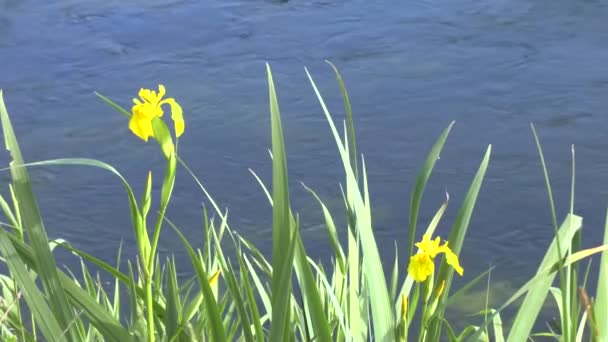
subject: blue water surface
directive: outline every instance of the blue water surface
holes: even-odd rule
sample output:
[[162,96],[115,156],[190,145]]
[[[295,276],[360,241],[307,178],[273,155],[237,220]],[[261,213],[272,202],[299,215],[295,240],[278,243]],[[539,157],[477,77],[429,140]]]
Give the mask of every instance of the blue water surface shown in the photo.
[[[319,207],[300,182],[316,189],[342,223],[340,187],[344,176],[331,133],[303,68],[308,67],[338,121],[344,117],[341,95],[332,71],[324,60],[333,61],[344,75],[354,110],[359,152],[365,154],[376,236],[389,270],[394,259],[394,242],[406,246],[409,199],[415,177],[436,137],[453,120],[457,121],[426,190],[419,224],[424,228],[449,191],[451,205],[437,232],[447,237],[461,202],[488,145],[492,144],[492,158],[461,256],[466,281],[491,265],[497,266],[491,279],[501,294],[513,291],[534,273],[553,234],[547,197],[530,124],[535,123],[544,147],[560,222],[569,209],[572,143],[576,151],[576,212],[584,217],[584,245],[601,244],[608,194],[608,115],[608,2],[599,0],[527,0],[390,2],[386,1],[272,1],[268,0],[146,1],[61,1],[53,2],[0,0],[0,85],[26,160],[33,161],[62,157],[94,157],[116,166],[140,194],[148,170],[153,170],[157,189],[162,175],[162,158],[154,142],[145,143],[128,132],[127,119],[96,98],[94,90],[106,95],[128,108],[140,87],[155,88],[160,82],[183,105],[187,126],[179,151],[222,207],[228,209],[231,227],[271,254],[271,209],[249,168],[270,184],[270,130],[265,62],[272,66],[284,121],[293,207],[301,216],[301,229],[307,251],[317,259],[331,254]],[[113,261],[122,239],[127,257],[135,254],[125,191],[116,177],[104,171],[82,167],[49,167],[30,170],[50,238],[61,237],[107,261]],[[196,243],[202,243],[202,205],[208,202],[192,180],[181,169],[168,216]],[[161,252],[176,252],[186,274],[189,267],[180,242],[168,226],[161,240]],[[77,266],[74,256],[59,254],[59,263]],[[408,257],[402,252],[398,258],[404,272]]]

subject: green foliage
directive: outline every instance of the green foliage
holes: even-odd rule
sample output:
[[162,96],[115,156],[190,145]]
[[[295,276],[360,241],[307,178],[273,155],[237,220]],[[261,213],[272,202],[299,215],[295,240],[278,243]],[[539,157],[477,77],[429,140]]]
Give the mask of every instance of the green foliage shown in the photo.
[[[587,335],[595,342],[607,339],[608,296],[604,290],[608,283],[608,217],[603,245],[581,250],[582,218],[574,213],[574,149],[570,210],[558,228],[552,191],[539,139],[534,131],[548,193],[552,220],[556,236],[534,276],[498,308],[487,308],[470,317],[477,322],[457,332],[446,317],[446,311],[489,274],[492,269],[477,275],[467,276],[467,283],[451,292],[454,270],[443,256],[438,267],[425,280],[418,282],[407,272],[411,257],[423,251],[415,251],[417,231],[433,236],[448,207],[448,195],[426,227],[418,228],[423,193],[454,124],[448,125],[432,146],[415,180],[411,195],[408,232],[394,239],[406,242],[395,246],[395,258],[391,263],[381,259],[373,228],[372,209],[365,159],[357,153],[353,111],[342,75],[330,62],[344,101],[344,122],[336,124],[310,73],[306,72],[335,142],[345,177],[341,194],[345,209],[342,213],[331,212],[321,197],[312,189],[303,185],[323,217],[330,246],[331,265],[325,265],[310,258],[299,232],[299,218],[291,206],[286,151],[278,96],[269,65],[267,69],[271,131],[272,182],[270,190],[255,172],[250,170],[268,199],[272,216],[272,247],[270,259],[245,238],[230,228],[227,212],[220,207],[194,172],[180,157],[166,124],[157,117],[150,122],[166,162],[164,176],[155,178],[148,174],[139,203],[128,181],[113,167],[101,161],[78,158],[57,159],[25,164],[0,91],[0,118],[6,146],[11,153],[9,197],[0,196],[0,208],[6,220],[0,233],[0,255],[8,273],[0,275],[0,339],[4,341],[187,341],[349,341],[440,340],[444,331],[449,341],[521,341],[538,336],[547,336],[566,341],[580,341]],[[107,171],[116,176],[126,191],[138,258],[128,261],[128,270],[120,270],[120,262],[110,264],[61,240],[49,241],[26,169],[51,166],[92,167]],[[203,238],[199,245],[188,238],[166,215],[178,170],[185,170],[197,185],[211,210],[204,206],[202,216]],[[490,160],[491,150],[488,146],[455,219],[447,241],[456,258],[460,254]],[[180,267],[173,257],[159,258],[157,251],[161,229],[168,224],[181,241],[195,273],[187,279],[179,279]],[[578,263],[596,254],[602,254],[596,298],[589,298],[586,289],[590,265],[582,278]],[[547,300],[555,300],[559,316],[559,329],[535,333],[537,319]],[[57,267],[53,253],[55,247],[70,251],[81,265],[80,277]],[[89,268],[94,265],[114,280],[110,291]],[[131,113],[109,98],[97,93],[103,101],[129,119]],[[516,315],[503,324],[504,310],[521,298]],[[148,225],[148,215],[154,200],[160,201],[153,225]],[[161,180],[159,199],[152,198],[153,179]],[[338,215],[344,215],[346,226],[336,225]],[[383,272],[391,265],[388,279]],[[559,287],[553,285],[558,273]]]

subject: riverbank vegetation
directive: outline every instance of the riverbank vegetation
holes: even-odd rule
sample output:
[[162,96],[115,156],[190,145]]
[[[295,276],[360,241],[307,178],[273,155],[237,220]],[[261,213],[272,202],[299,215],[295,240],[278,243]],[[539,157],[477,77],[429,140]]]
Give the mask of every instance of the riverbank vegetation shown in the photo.
[[[474,275],[459,259],[491,155],[491,145],[479,159],[479,165],[453,222],[445,222],[444,215],[450,199],[438,204],[434,216],[423,227],[419,215],[423,193],[454,123],[450,124],[436,140],[419,170],[410,196],[409,218],[406,244],[397,244],[395,260],[382,260],[375,237],[365,159],[358,154],[350,100],[340,73],[330,63],[342,91],[345,119],[339,121],[331,115],[310,73],[306,72],[334,139],[345,180],[335,187],[343,198],[344,212],[331,212],[315,191],[304,185],[324,222],[331,249],[331,263],[323,264],[310,258],[299,230],[300,218],[290,203],[289,173],[278,98],[269,66],[267,70],[271,129],[272,183],[266,184],[253,173],[268,200],[272,216],[272,250],[265,254],[231,227],[227,210],[219,206],[178,151],[178,137],[188,133],[188,110],[179,104],[179,92],[174,89],[141,89],[129,110],[119,105],[134,96],[112,100],[98,93],[110,110],[122,113],[134,139],[157,143],[165,161],[164,173],[127,180],[112,166],[94,159],[60,159],[27,163],[22,155],[0,90],[0,116],[4,140],[12,161],[2,171],[11,175],[9,187],[0,199],[4,219],[0,231],[0,254],[3,266],[0,275],[0,334],[2,341],[296,341],[521,341],[550,338],[560,341],[608,341],[608,221],[602,244],[589,249],[582,249],[582,218],[574,213],[574,195],[570,199],[570,212],[558,213],[555,209],[551,187],[539,140],[532,126],[542,166],[555,236],[539,265],[536,275],[510,296],[502,305],[471,313],[462,329],[447,319],[446,311],[474,287],[487,281],[493,269]],[[120,267],[120,247],[115,263],[111,264],[72,246],[65,240],[49,240],[28,173],[29,168],[56,166],[101,168],[113,174],[122,185],[130,214],[137,258],[128,261],[128,267]],[[187,239],[167,214],[177,176],[194,178],[204,199],[201,241]],[[162,230],[171,230],[191,260],[192,277],[182,278],[174,257],[159,256],[158,245]],[[82,267],[70,270],[57,264],[54,254],[58,248],[72,252]],[[555,322],[538,322],[546,302],[554,302]],[[143,193],[135,194],[130,183],[145,184]],[[599,272],[590,272],[590,259],[599,260]],[[462,279],[463,286],[453,287],[454,276]],[[575,187],[574,157],[572,165],[572,194]],[[514,309],[513,317],[503,316],[506,308]],[[160,189],[158,198],[152,197],[152,187]],[[110,286],[103,279],[112,278]]]

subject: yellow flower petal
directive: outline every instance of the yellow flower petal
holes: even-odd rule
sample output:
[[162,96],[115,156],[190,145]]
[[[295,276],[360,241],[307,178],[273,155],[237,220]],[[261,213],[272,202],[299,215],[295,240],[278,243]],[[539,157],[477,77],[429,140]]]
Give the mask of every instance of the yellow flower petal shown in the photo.
[[422,282],[426,280],[434,271],[434,264],[432,260],[428,254],[424,253],[420,253],[415,255],[410,258],[410,262],[408,268],[408,272],[413,279],[418,282]]
[[460,265],[459,263],[458,256],[450,250],[445,253],[447,263],[453,267],[460,276],[464,275],[463,274],[463,269]]
[[157,98],[157,102],[160,101],[165,94],[166,92],[164,85],[160,84],[159,85],[159,92]]
[[218,269],[209,279],[209,284],[212,286],[216,283],[220,275],[221,271],[221,270]]
[[185,124],[183,117],[183,112],[181,107],[173,98],[169,98],[160,102],[159,105],[165,104],[169,104],[171,108],[171,117],[174,122],[176,137],[180,137],[184,132]]
[[147,118],[140,115],[133,115],[129,122],[129,127],[132,132],[137,136],[143,140],[147,142],[149,137],[154,135],[151,123],[151,120],[147,119]]
[[185,124],[184,120],[175,120],[174,125],[175,127],[176,137],[180,137],[183,133],[185,128]]
[[141,99],[148,103],[152,104],[155,97],[156,97],[154,93],[154,92],[149,89],[140,88],[138,95]]
[[423,235],[423,240],[415,244],[422,252],[428,254],[431,258],[435,258],[437,254],[441,252],[440,247],[440,238],[438,235],[435,240],[431,240],[430,236],[428,233]]
[[440,297],[442,294],[445,288],[445,281],[444,279],[441,283],[439,288],[438,289],[436,297]]

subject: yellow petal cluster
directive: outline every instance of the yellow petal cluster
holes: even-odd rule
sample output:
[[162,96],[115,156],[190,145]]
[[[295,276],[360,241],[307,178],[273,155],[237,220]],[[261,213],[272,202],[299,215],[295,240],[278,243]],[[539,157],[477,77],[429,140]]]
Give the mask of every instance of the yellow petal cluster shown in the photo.
[[171,117],[174,122],[174,126],[176,137],[181,136],[184,131],[185,125],[181,106],[172,98],[163,99],[166,91],[164,85],[160,84],[158,92],[148,89],[141,88],[138,94],[140,99],[134,98],[133,100],[134,104],[132,108],[132,116],[129,122],[129,128],[134,134],[146,142],[150,136],[154,137],[154,132],[152,126],[152,120],[157,117],[162,117],[164,113],[162,106],[168,104],[171,110]]
[[423,239],[419,242],[415,244],[419,249],[419,253],[411,257],[408,268],[408,272],[413,279],[418,282],[424,282],[434,271],[434,258],[439,254],[444,253],[448,264],[454,268],[459,275],[463,276],[463,269],[459,263],[458,257],[448,246],[447,240],[442,246],[440,243],[440,237],[438,236],[432,241],[429,234],[424,234]]

